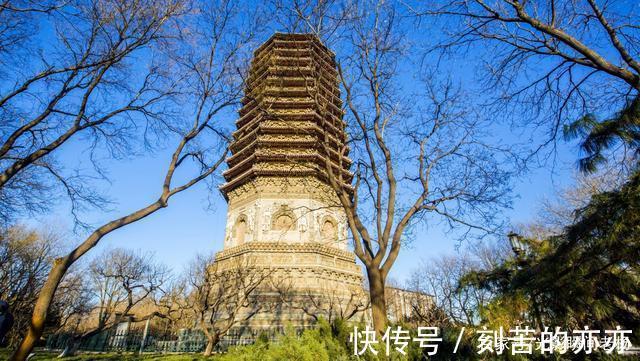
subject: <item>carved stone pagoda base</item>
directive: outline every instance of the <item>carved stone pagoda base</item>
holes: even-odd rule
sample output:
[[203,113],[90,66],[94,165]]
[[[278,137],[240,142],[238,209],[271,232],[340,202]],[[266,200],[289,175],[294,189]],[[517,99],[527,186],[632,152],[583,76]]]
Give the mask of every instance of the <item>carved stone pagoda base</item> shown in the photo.
[[[262,269],[269,269],[270,278],[255,295],[268,304],[266,310],[257,314],[245,322],[240,322],[236,328],[246,328],[253,333],[265,330],[281,330],[288,326],[299,329],[312,326],[316,321],[316,316],[328,319],[347,316],[367,303],[367,297],[363,289],[361,269],[356,263],[353,253],[318,243],[253,242],[226,249],[216,254],[219,269],[233,268],[240,264]],[[356,312],[354,320],[362,318],[362,312]],[[237,319],[243,318],[241,313]],[[247,309],[244,314],[251,311]]]

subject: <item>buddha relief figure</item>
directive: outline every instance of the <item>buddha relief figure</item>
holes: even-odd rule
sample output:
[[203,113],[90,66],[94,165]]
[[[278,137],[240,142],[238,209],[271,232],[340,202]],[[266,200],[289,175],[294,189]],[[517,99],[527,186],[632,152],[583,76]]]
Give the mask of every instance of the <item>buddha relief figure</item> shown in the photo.
[[307,223],[306,216],[303,215],[299,220],[299,228],[301,232],[306,232],[307,230]]
[[280,206],[278,210],[274,213],[271,224],[271,229],[277,231],[289,231],[297,229],[297,224],[296,217],[290,208],[286,204]]
[[291,230],[294,222],[293,223],[293,218],[288,214],[281,214],[276,217],[276,218],[274,222],[273,227],[274,230],[285,231]]
[[320,232],[321,232],[322,239],[325,241],[335,241],[337,238],[337,228],[334,220],[329,217],[328,217],[323,220],[323,221]]

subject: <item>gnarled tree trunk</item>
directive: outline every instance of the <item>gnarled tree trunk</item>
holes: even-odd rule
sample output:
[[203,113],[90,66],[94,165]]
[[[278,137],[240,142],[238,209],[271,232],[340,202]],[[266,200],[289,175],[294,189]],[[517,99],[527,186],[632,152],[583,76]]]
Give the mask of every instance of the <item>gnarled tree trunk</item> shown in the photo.
[[203,353],[203,356],[210,356],[213,352],[214,347],[217,345],[220,339],[218,334],[207,331],[207,345]]

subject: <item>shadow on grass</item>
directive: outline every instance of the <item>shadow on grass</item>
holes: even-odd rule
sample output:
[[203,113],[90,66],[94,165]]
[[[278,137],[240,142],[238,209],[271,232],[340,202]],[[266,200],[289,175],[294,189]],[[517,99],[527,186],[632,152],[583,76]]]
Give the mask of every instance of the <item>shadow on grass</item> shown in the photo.
[[[142,360],[149,361],[153,360],[172,361],[188,361],[211,360],[215,360],[216,356],[208,357],[204,357],[198,354],[174,354],[170,355],[156,354],[147,354],[139,355],[128,353],[103,353],[79,354],[75,356],[61,359],[56,358],[59,353],[44,351],[36,351],[34,357],[29,360],[32,361],[56,360],[75,361],[135,361]],[[0,360],[7,360],[11,354],[10,350],[0,349]]]

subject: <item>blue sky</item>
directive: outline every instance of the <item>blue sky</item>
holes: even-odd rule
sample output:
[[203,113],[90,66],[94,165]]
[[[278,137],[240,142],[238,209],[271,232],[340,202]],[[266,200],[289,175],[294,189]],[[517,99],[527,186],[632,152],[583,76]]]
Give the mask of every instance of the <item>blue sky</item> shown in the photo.
[[[222,250],[226,217],[226,202],[216,190],[212,191],[203,183],[171,199],[169,207],[136,223],[114,232],[105,237],[97,248],[91,251],[90,257],[94,257],[106,248],[123,247],[153,252],[159,261],[178,271],[197,253],[207,253]],[[105,167],[109,173],[111,183],[96,184],[114,201],[111,212],[90,211],[83,215],[85,219],[96,225],[127,213],[156,199],[168,159],[170,149],[160,150],[154,154],[120,160],[106,160]],[[541,199],[552,197],[556,189],[567,185],[571,174],[575,170],[576,147],[560,143],[555,164],[533,170],[517,179],[514,184],[514,194],[513,208],[507,211],[506,215],[512,223],[526,222],[535,215],[537,205]],[[414,243],[402,250],[392,272],[392,278],[402,281],[407,278],[412,270],[420,261],[456,252],[456,241],[451,235],[447,235],[435,226],[426,233],[418,233]],[[73,244],[82,240],[84,233],[73,233],[68,206],[63,200],[54,206],[54,214],[23,220],[31,225],[48,224],[66,232],[68,243]],[[468,60],[478,55],[472,52],[462,57],[445,59],[448,65],[441,71],[452,71],[461,83],[473,83],[476,64]],[[81,142],[72,142],[61,147],[57,158],[71,167],[87,165]],[[518,128],[512,131],[505,124],[495,123],[495,139],[509,139],[512,143],[526,142],[527,134],[520,139]],[[234,114],[228,114],[223,121],[232,124],[236,118]],[[408,92],[414,86],[408,78],[405,85]],[[409,34],[420,37],[425,33]]]
[[[226,212],[226,203],[220,194],[211,195],[206,184],[202,183],[172,199],[169,206],[145,219],[114,232],[103,239],[98,247],[91,252],[93,257],[105,248],[124,247],[153,252],[158,260],[178,271],[197,253],[215,252],[222,249]],[[112,183],[107,194],[115,201],[112,212],[89,212],[85,217],[96,224],[124,214],[153,200],[157,197],[168,153],[162,152],[154,156],[114,162],[109,167]],[[521,178],[515,183],[513,208],[505,213],[513,223],[526,222],[535,215],[537,203],[545,197],[552,197],[556,188],[568,184],[568,177],[574,169],[573,160],[569,157],[565,165],[557,165],[554,172],[544,168],[533,171]],[[392,271],[392,277],[403,281],[420,261],[456,252],[456,240],[436,227],[427,233],[418,233],[414,242],[402,251]],[[64,202],[56,207],[53,215],[40,217],[35,221],[53,225],[60,229],[69,229],[73,226],[68,217],[68,207]],[[75,157],[74,146],[70,145],[62,150],[62,156],[72,161]],[[80,240],[82,234],[68,233],[70,239]],[[212,207],[208,206],[211,199]]]

